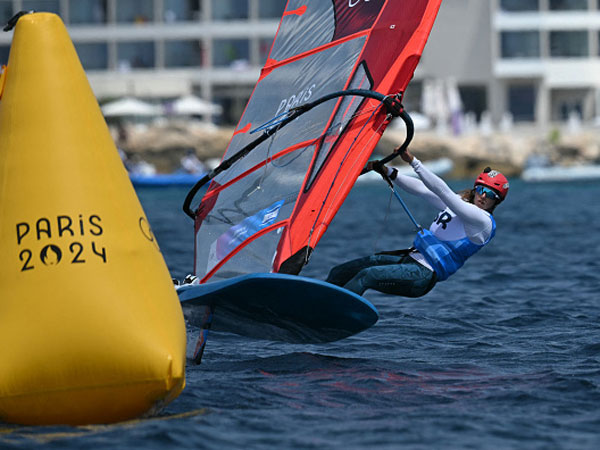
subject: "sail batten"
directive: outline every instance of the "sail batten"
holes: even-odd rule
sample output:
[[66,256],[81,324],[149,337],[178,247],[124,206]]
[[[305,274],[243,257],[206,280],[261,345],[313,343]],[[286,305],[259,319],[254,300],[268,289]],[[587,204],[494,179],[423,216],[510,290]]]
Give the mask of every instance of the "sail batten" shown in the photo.
[[284,60],[277,60],[269,58],[261,71],[261,75],[259,81],[266,77],[272,70],[283,65],[285,65],[303,58],[309,55],[323,51],[335,46],[351,40],[363,37],[367,37],[371,30],[365,30],[353,34],[328,43],[299,54],[290,57]]
[[[252,147],[251,151],[215,176],[196,213],[195,272],[205,282],[253,272],[277,272],[284,266],[287,273],[297,273],[306,262],[311,252],[349,192],[389,121],[382,99],[404,92],[414,72],[439,7],[441,0],[289,0],[265,65],[224,156],[224,161],[234,157],[241,148]],[[362,91],[379,91],[379,100],[358,95]],[[257,142],[251,130],[259,130],[269,134]],[[297,115],[298,106],[312,105]]]

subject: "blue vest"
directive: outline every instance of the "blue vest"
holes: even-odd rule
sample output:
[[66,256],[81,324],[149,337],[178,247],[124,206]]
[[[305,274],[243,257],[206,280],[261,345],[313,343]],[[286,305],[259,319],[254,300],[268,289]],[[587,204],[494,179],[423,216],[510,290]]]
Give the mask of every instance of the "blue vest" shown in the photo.
[[495,236],[496,224],[492,215],[492,232],[489,239],[483,244],[479,245],[472,242],[466,237],[458,240],[450,241],[443,241],[436,237],[431,231],[424,229],[418,232],[413,243],[413,245],[424,257],[434,270],[438,281],[446,280],[449,276],[456,272],[464,264],[467,259],[478,251],[490,241]]

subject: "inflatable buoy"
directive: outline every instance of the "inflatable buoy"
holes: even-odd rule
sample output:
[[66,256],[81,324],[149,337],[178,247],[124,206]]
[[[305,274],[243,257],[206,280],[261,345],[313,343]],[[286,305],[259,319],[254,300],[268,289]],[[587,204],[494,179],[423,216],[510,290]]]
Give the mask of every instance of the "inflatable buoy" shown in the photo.
[[122,421],[152,412],[178,396],[185,384],[185,327],[182,312],[162,255],[119,156],[66,29],[58,16],[44,12],[23,15],[16,23],[0,106],[0,294],[0,422],[27,424],[86,424]]

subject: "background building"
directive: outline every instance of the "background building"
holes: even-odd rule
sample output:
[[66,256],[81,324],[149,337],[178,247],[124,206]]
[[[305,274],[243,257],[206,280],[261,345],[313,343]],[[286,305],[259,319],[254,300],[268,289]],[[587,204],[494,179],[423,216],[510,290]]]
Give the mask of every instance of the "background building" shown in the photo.
[[[23,10],[49,11],[59,14],[67,26],[80,58],[96,94],[100,100],[128,95],[146,98],[165,99],[193,93],[222,104],[225,112],[223,120],[232,122],[239,116],[264,63],[285,5],[284,1],[274,0],[0,0],[0,23],[5,23],[16,12]],[[0,33],[0,63],[6,63],[12,33]]]
[[[409,110],[432,109],[422,101],[427,97],[440,97],[441,89],[425,92],[440,79],[445,87],[458,87],[463,112],[471,112],[478,121],[486,114],[496,124],[509,117],[511,121],[534,123],[544,128],[555,122],[564,121],[575,114],[590,122],[600,113],[600,0],[444,0],[435,26],[405,100]],[[267,55],[286,0],[0,0],[0,23],[4,23],[17,11],[31,9],[59,13],[66,23],[96,95],[102,100],[128,95],[162,100],[193,93],[224,106],[223,121],[233,123],[237,121]],[[11,33],[0,33],[0,63],[7,62]]]
[[598,115],[598,95],[600,91],[600,61],[599,57],[600,17],[598,0],[496,0],[497,5],[492,18],[492,48],[493,74],[499,95],[494,104],[496,111],[509,110],[517,119],[534,120],[541,124],[546,124],[550,121],[565,121],[571,114],[576,114],[588,122]]
[[465,109],[475,111],[479,115],[487,109],[497,124],[508,113],[515,122],[535,122],[543,129],[553,123],[562,122],[575,115],[589,122],[600,114],[600,0],[444,0],[435,26],[425,51],[419,73],[421,78],[456,78]]

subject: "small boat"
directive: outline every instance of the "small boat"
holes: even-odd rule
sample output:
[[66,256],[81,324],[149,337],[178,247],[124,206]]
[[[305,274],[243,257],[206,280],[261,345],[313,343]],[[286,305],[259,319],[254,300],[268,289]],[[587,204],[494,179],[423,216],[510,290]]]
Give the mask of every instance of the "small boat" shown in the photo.
[[187,187],[192,186],[206,174],[204,172],[200,173],[174,172],[176,173],[161,174],[159,173],[150,174],[146,173],[130,173],[129,176],[132,183],[135,187],[155,187],[178,186],[185,186]]
[[582,165],[565,166],[529,167],[522,172],[521,177],[524,181],[535,182],[539,182],[546,181],[550,182],[555,181],[570,181],[587,180],[600,179],[600,164],[580,164]]

